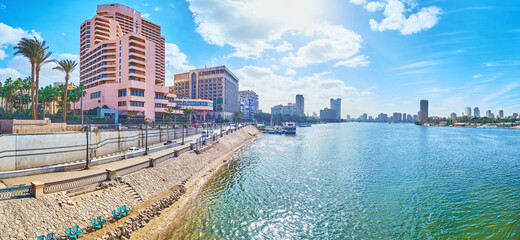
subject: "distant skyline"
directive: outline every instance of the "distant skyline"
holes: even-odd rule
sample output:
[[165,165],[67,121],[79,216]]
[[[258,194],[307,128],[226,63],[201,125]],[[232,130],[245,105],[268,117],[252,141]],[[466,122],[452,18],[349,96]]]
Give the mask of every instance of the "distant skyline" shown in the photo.
[[[415,0],[385,0],[381,1],[359,0],[288,0],[284,1],[270,0],[232,1],[228,0],[148,1],[0,1],[0,82],[9,77],[29,76],[28,62],[20,56],[14,56],[13,46],[22,37],[36,36],[47,41],[54,58],[79,58],[79,26],[86,19],[93,17],[98,4],[119,3],[140,11],[144,17],[160,25],[166,39],[167,85],[173,85],[173,74],[206,66],[225,65],[239,77],[241,90],[251,89],[259,94],[260,108],[267,113],[273,105],[293,102],[296,94],[305,96],[305,110],[309,115],[329,106],[329,98],[342,98],[342,119],[348,114],[356,117],[364,113],[375,116],[381,113],[403,112],[417,114],[420,99],[429,99],[429,116],[448,116],[453,112],[460,114],[467,107],[479,107],[483,112],[489,109],[496,113],[502,108],[507,115],[520,110],[520,26],[517,17],[520,7],[520,1],[448,0],[421,1]],[[51,70],[50,64],[41,71],[41,87],[63,79],[61,72]],[[78,71],[72,77],[71,82],[78,84]]]

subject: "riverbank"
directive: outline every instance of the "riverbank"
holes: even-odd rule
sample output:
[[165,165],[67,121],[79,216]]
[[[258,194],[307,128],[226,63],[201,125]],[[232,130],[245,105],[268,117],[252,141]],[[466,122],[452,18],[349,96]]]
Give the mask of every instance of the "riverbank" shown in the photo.
[[250,138],[232,150],[209,165],[195,176],[191,178],[185,183],[186,193],[179,198],[173,205],[163,211],[160,216],[150,221],[145,227],[138,230],[133,234],[131,239],[167,239],[167,238],[175,227],[182,223],[182,216],[189,208],[191,204],[199,195],[208,181],[225,165],[231,161],[235,153],[249,143],[255,140],[255,138]]
[[[176,201],[185,192],[178,189],[184,188],[184,184],[197,176],[219,159],[233,151],[236,147],[253,138],[258,132],[254,126],[248,126],[225,136],[202,153],[187,152],[178,157],[167,160],[152,168],[147,168],[118,178],[114,181],[104,183],[102,188],[98,188],[83,194],[69,194],[61,193],[45,195],[40,199],[30,198],[16,199],[5,201],[0,201],[0,239],[28,239],[52,232],[63,236],[65,228],[77,225],[85,229],[91,226],[90,219],[101,215],[108,220],[112,216],[111,212],[119,206],[126,205],[132,207],[132,214],[117,222],[111,223],[103,229],[91,233],[89,229],[85,239],[94,239],[98,238],[115,239],[123,237],[110,237],[105,235],[108,231],[116,229],[130,221],[135,223],[131,230],[136,230],[136,224],[142,228],[150,219],[144,219],[139,216],[160,215],[163,207]],[[136,220],[144,220],[138,224]],[[152,206],[153,213],[149,213]]]

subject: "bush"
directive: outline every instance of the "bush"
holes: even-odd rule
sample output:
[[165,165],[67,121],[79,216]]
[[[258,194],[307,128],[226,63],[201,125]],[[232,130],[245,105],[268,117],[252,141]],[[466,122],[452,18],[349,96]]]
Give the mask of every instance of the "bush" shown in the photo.
[[96,121],[105,121],[108,119],[105,117],[92,117],[91,120]]

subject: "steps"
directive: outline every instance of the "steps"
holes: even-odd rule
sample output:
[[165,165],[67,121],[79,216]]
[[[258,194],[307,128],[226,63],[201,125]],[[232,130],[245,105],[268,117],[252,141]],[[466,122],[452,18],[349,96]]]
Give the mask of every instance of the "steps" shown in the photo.
[[138,194],[130,184],[126,183],[124,183],[123,188],[123,192],[124,192],[133,198],[139,203],[140,203],[144,202],[143,198]]

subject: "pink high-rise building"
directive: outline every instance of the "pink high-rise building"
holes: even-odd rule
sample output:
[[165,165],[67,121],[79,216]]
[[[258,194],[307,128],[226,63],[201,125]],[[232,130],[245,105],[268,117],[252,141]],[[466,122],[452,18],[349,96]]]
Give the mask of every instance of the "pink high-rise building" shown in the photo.
[[97,15],[81,24],[80,35],[80,83],[84,84],[87,94],[84,99],[84,110],[107,106],[112,109],[118,109],[121,116],[144,116],[151,120],[161,117],[167,113],[166,108],[175,106],[174,94],[169,93],[169,89],[165,85],[165,40],[161,33],[160,26],[142,18],[140,13],[128,7],[118,4],[97,5]]

